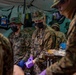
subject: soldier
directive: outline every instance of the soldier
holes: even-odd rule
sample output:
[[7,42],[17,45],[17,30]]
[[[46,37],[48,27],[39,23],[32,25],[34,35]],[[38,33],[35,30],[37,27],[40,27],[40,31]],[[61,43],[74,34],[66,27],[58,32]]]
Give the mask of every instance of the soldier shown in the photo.
[[32,75],[37,75],[46,67],[43,63],[45,62],[43,61],[44,62],[40,62],[40,59],[46,59],[43,57],[44,53],[46,53],[48,49],[52,49],[55,48],[55,42],[56,42],[54,30],[45,24],[45,21],[43,13],[39,11],[38,10],[36,14],[33,15],[35,15],[33,19],[34,23],[35,21],[35,26],[36,30],[34,32],[32,36],[31,52],[31,56],[32,56],[36,59],[32,60],[34,61],[26,62],[26,66],[29,68],[33,66],[34,64],[34,70],[35,74]]
[[8,39],[6,38],[0,33],[0,75],[13,75],[13,52],[11,46],[11,45]]
[[[30,41],[29,38],[30,37],[29,34],[21,32],[21,26],[22,26],[22,24],[21,21],[19,21],[18,17],[15,17],[11,19],[11,23],[10,23],[10,26],[13,32],[9,36],[8,38],[9,38],[10,41],[11,42],[12,48],[14,52],[14,64],[15,65],[14,68],[20,67],[19,68],[22,67],[22,69],[25,69],[23,68],[23,65],[20,65],[20,63],[22,62],[22,63],[27,60],[29,56],[29,53],[30,53]],[[16,69],[13,71],[18,70]],[[15,72],[14,75],[15,75]],[[19,67],[19,66],[21,66]],[[21,60],[22,60],[22,61]],[[21,62],[20,61],[21,61]]]
[[66,43],[66,38],[64,33],[60,31],[60,25],[57,23],[56,23],[51,26],[56,32],[55,31],[56,35],[56,45],[55,49],[59,49],[60,47],[61,42],[62,43]]
[[76,72],[76,0],[54,0],[54,5],[51,7],[56,8],[57,8],[61,14],[65,16],[71,20],[72,20],[70,24],[70,25],[67,35],[68,38],[67,43],[66,55],[60,59],[60,60],[53,64],[49,67],[44,70],[40,75],[73,75],[74,72]]

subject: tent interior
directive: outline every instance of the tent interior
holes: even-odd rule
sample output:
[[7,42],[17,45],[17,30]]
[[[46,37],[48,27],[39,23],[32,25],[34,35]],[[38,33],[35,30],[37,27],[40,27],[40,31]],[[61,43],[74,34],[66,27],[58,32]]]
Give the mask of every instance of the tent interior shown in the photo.
[[[46,16],[47,22],[46,20],[47,25],[51,25],[49,24],[53,21],[52,16],[53,18],[53,14],[58,13],[58,11],[56,9],[52,8],[49,7],[53,4],[53,0],[0,0],[0,18],[1,16],[0,20],[1,19],[4,17],[8,19],[10,23],[10,19],[14,17],[20,17],[21,20],[24,25],[24,18],[26,15],[26,14],[30,13],[30,14],[37,10],[39,10],[46,14],[47,18]],[[59,19],[60,28],[62,32],[66,33],[68,28],[68,23],[71,21],[63,16]],[[8,24],[7,27],[2,27],[1,22],[0,23],[0,33],[4,34],[6,37],[7,37],[11,31],[11,29],[10,29]]]

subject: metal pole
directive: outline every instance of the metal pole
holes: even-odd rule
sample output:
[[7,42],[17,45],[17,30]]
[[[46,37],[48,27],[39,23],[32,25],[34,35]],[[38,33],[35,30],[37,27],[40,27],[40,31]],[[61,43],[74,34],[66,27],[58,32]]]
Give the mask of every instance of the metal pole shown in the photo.
[[23,14],[25,13],[26,1],[27,0],[24,0],[24,3]]

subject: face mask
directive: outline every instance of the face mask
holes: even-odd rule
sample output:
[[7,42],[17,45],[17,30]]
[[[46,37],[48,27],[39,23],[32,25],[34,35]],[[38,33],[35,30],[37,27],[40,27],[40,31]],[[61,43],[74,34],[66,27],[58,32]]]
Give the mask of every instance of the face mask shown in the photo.
[[38,23],[34,24],[39,28],[43,28],[44,27],[43,22]]
[[12,26],[11,29],[13,32],[17,32],[18,30],[17,26]]

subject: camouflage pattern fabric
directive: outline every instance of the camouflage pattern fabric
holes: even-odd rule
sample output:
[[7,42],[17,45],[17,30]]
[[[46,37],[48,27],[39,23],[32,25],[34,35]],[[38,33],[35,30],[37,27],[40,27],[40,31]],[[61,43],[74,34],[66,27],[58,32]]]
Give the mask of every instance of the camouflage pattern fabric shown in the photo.
[[[76,15],[74,16],[73,20],[71,21],[69,29],[67,36],[68,36],[68,41],[67,42],[66,56],[64,56],[63,58],[46,69],[46,75],[54,75],[56,73],[57,74],[57,73],[60,73],[60,75],[61,75],[61,73],[65,75],[72,75],[73,73],[76,72]],[[68,69],[70,69],[68,73]],[[54,73],[54,74],[53,73]]]
[[66,39],[65,34],[59,31],[54,32],[56,33],[56,45],[55,49],[59,49],[59,47],[60,43],[65,42],[66,42]]
[[20,34],[18,35],[14,35],[16,34],[12,33],[9,35],[9,39],[12,45],[12,48],[14,52],[14,64],[19,64],[17,63],[21,60],[25,60],[25,62],[28,58],[30,53],[30,35],[26,33],[20,32]]
[[32,35],[35,29],[34,27],[27,27],[23,29],[22,32],[25,33],[29,33],[29,34],[32,38]]
[[[40,66],[41,62],[39,63],[39,60],[40,58],[44,58],[43,56],[44,56],[44,53],[47,52],[48,49],[52,49],[52,48],[55,48],[55,41],[56,41],[56,38],[55,38],[55,33],[54,33],[53,29],[50,28],[51,28],[46,26],[44,27],[44,29],[41,30],[40,29],[37,29],[34,32],[32,36],[32,43],[31,43],[31,47],[33,48],[31,49],[31,53],[33,56],[36,57],[36,61]],[[44,66],[40,68],[37,64],[34,65],[34,71],[36,74],[33,75],[38,75],[41,71],[42,68],[44,69]],[[43,55],[43,56],[42,55]],[[43,64],[44,65],[44,64]]]
[[13,52],[11,48],[11,45],[8,39],[6,38],[1,34],[0,35],[0,75],[13,75]]
[[46,25],[45,28],[41,30],[37,29],[35,30],[32,36],[31,50],[31,54],[33,54],[35,58],[36,57],[39,55],[40,55],[41,52],[45,52],[49,49],[54,49],[55,48],[55,44],[54,44],[56,40],[56,39],[55,35],[56,37],[54,30],[49,27],[49,29]]

